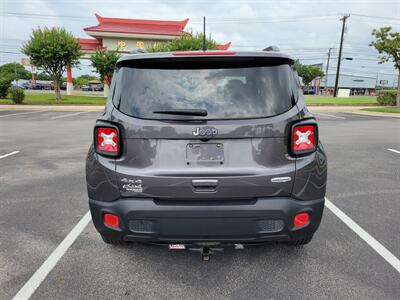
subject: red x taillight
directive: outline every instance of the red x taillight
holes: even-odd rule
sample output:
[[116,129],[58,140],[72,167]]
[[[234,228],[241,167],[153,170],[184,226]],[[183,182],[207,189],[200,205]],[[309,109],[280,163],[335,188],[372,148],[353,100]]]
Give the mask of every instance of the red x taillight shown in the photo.
[[95,130],[95,140],[96,152],[100,153],[101,154],[113,156],[117,156],[119,154],[120,148],[120,144],[119,133],[117,129],[113,127],[96,127]]
[[315,151],[317,146],[318,140],[318,135],[317,128],[316,124],[306,124],[302,125],[294,125],[292,132],[291,150],[294,155],[305,154],[310,153]]

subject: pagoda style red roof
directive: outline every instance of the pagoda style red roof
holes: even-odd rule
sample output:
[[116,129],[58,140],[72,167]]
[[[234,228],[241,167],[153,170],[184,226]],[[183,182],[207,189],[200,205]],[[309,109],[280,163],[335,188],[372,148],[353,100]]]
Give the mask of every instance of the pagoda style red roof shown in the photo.
[[229,42],[225,44],[218,44],[217,47],[218,50],[228,50],[231,44],[231,42]]
[[98,25],[85,28],[83,29],[87,32],[107,32],[118,33],[137,34],[160,35],[167,35],[178,36],[184,34],[184,29],[190,19],[186,19],[182,21],[173,21],[151,20],[130,19],[114,18],[108,18],[102,17],[95,13],[95,15],[99,23]]
[[81,50],[88,51],[96,51],[97,49],[102,47],[102,41],[98,39],[90,38],[77,38],[77,40],[79,43],[81,47]]

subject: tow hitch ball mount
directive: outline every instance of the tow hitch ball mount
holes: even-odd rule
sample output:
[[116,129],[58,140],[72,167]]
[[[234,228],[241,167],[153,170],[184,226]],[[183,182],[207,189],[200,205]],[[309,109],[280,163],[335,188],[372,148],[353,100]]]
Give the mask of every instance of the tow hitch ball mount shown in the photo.
[[[191,251],[196,251],[201,253],[202,260],[205,261],[209,261],[212,254],[217,253],[215,252],[220,252],[224,251],[224,248],[220,247],[220,248],[205,246],[197,248],[186,248],[186,245],[182,244],[170,244],[169,247],[170,250],[183,250],[187,249]],[[233,245],[235,250],[243,250],[244,248],[245,247],[241,244],[235,244]]]

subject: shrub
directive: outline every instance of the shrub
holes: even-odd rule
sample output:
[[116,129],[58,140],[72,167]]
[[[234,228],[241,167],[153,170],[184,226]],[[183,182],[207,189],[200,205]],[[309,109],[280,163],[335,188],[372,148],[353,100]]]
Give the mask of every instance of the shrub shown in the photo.
[[6,98],[7,96],[8,90],[11,86],[11,80],[8,78],[7,78],[0,76],[0,98]]
[[382,105],[389,106],[395,106],[396,104],[396,97],[397,91],[395,90],[382,90],[384,91],[379,91],[377,99],[378,103]]
[[23,101],[25,97],[25,94],[23,89],[18,87],[10,87],[8,91],[11,99],[15,104],[21,104]]

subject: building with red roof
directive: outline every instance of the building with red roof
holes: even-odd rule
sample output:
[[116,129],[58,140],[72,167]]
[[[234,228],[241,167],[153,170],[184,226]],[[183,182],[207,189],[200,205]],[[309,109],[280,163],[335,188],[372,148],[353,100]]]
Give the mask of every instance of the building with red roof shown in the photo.
[[134,19],[110,18],[101,17],[97,14],[95,14],[99,24],[95,26],[84,28],[85,32],[94,37],[107,37],[111,36],[115,37],[146,38],[156,38],[169,40],[186,33],[184,30],[189,20],[187,18],[181,21],[148,20]]
[[136,48],[144,48],[151,47],[158,42],[168,42],[184,34],[189,34],[184,30],[189,20],[188,18],[181,21],[149,20],[114,18],[108,18],[95,14],[98,22],[97,25],[84,28],[84,31],[93,39],[83,38],[78,39],[84,52],[90,53],[99,48],[105,48],[115,50],[122,52],[129,52]]
[[[171,41],[185,34],[191,34],[184,30],[189,22],[189,18],[179,21],[153,20],[114,18],[108,18],[95,14],[98,24],[94,26],[87,27],[83,29],[91,38],[77,38],[78,41],[84,54],[82,58],[90,58],[90,55],[98,49],[105,48],[111,50],[117,50],[122,53],[128,53],[136,49],[144,49],[152,47],[159,43],[163,43]],[[70,68],[67,69],[67,94],[72,93],[72,73]],[[218,45],[218,50],[226,50],[230,47],[231,43]]]
[[[170,41],[182,35],[190,34],[184,30],[189,20],[188,18],[180,21],[152,20],[116,18],[108,18],[95,14],[98,23],[97,25],[84,28],[84,31],[93,38],[78,38],[82,50],[86,53],[91,53],[100,48],[105,48],[127,53],[137,48],[143,49],[154,46],[157,43]],[[218,45],[218,50],[227,50],[231,43]]]

